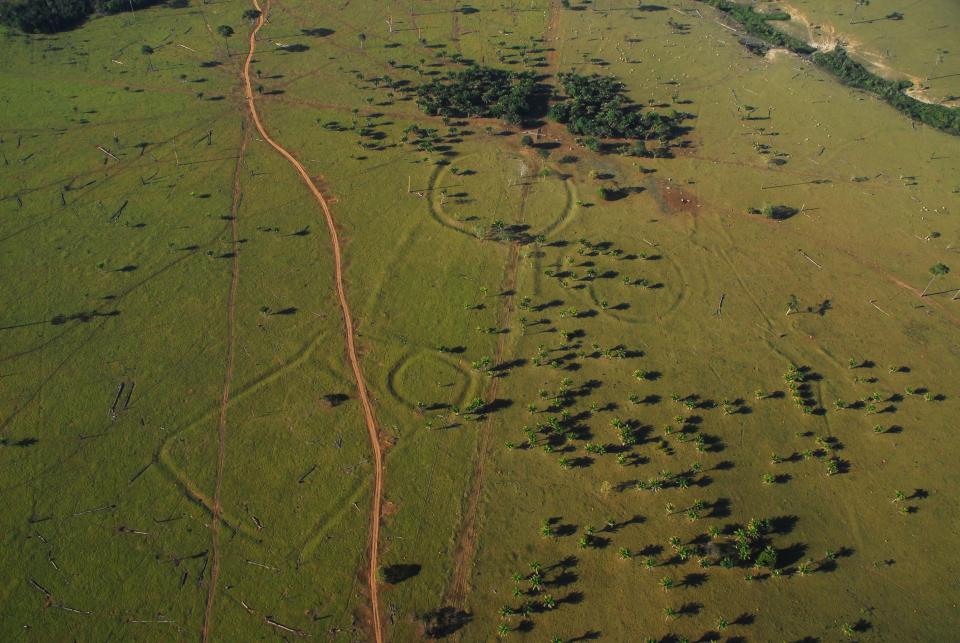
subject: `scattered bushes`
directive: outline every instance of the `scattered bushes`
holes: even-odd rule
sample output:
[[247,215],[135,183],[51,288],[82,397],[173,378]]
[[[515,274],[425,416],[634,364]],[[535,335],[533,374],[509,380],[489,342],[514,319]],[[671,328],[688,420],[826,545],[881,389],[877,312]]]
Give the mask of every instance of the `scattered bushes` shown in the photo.
[[72,28],[78,25],[95,13],[103,13],[108,14],[144,8],[149,6],[162,4],[165,0],[0,0],[0,23],[18,28],[29,33],[52,33]]
[[960,109],[925,103],[907,95],[902,91],[912,86],[910,81],[897,81],[887,80],[869,72],[864,66],[850,58],[842,47],[838,47],[831,51],[816,53],[812,58],[814,63],[837,76],[844,84],[874,93],[899,110],[921,122],[954,135],[960,135]]
[[532,110],[532,99],[537,87],[534,74],[528,72],[516,73],[473,64],[465,70],[451,73],[443,80],[436,80],[417,88],[417,102],[421,109],[430,115],[450,117],[484,117],[501,118],[514,125],[521,124]]

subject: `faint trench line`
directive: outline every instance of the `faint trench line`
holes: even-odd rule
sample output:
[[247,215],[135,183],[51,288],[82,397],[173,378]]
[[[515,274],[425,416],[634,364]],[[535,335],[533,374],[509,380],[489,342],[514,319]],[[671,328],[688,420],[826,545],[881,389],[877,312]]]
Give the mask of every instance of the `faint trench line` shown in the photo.
[[[270,370],[265,374],[247,384],[231,397],[228,402],[228,406],[234,406],[267,385],[271,384],[286,375],[288,371],[295,369],[304,363],[313,353],[324,333],[323,331],[318,331],[313,338],[308,341],[294,360]],[[196,490],[189,475],[182,471],[176,466],[174,456],[170,454],[168,449],[171,441],[179,435],[188,431],[202,423],[210,421],[219,408],[211,408],[196,418],[178,428],[169,431],[155,451],[158,462],[167,467],[174,483],[187,490]],[[336,380],[345,380],[341,375],[328,368],[318,367],[321,371],[327,373]],[[202,497],[201,492],[196,492],[197,497]]]
[[[294,359],[281,365],[268,370],[263,374],[237,390],[231,397],[228,404],[233,405],[241,401],[265,385],[271,384],[281,377],[285,375],[287,371],[297,368],[305,362],[313,353],[325,331],[320,329],[301,349]],[[218,409],[210,409],[178,428],[173,429],[164,441],[162,446],[181,433],[204,421],[208,421]],[[327,373],[337,380],[346,381],[340,374],[331,369],[317,366],[321,371]]]
[[[322,518],[315,524],[307,538],[297,552],[295,563],[298,568],[309,557],[319,544],[323,537],[341,521],[345,513],[354,510],[354,506],[369,487],[369,483],[359,478],[354,483],[352,491],[345,497],[342,505],[330,513],[328,517]],[[369,460],[365,463],[369,465]]]
[[[84,195],[94,192],[111,180],[119,177],[131,170],[151,165],[151,160],[143,157],[137,157],[133,162],[125,164],[117,164],[109,165],[105,170],[103,167],[60,178],[52,182],[34,187],[30,187],[12,194],[0,195],[0,201],[9,200],[18,195],[30,194],[46,188],[62,185],[76,179],[97,175],[105,173],[106,177],[90,190],[85,192]],[[179,131],[167,140],[153,144],[154,149],[162,149],[174,142],[180,137],[195,130],[199,127],[204,128],[216,123],[229,114],[226,108],[208,120]],[[154,159],[152,163],[161,163],[160,159]]]
[[417,357],[423,356],[434,359],[449,366],[459,374],[462,391],[457,397],[456,404],[463,404],[474,387],[477,380],[477,376],[463,367],[460,360],[448,359],[434,349],[430,349],[423,347],[416,347],[405,352],[387,372],[386,385],[387,393],[409,409],[417,408],[397,389],[396,380],[403,370],[408,367]]
[[[178,468],[173,462],[161,454],[156,461],[156,467],[164,476],[184,493],[187,498],[199,506],[209,515],[213,517],[213,501],[193,484],[189,476]],[[245,525],[239,517],[232,516],[227,512],[220,510],[220,520],[233,531],[241,534],[253,540],[257,540],[257,533]]]
[[[378,284],[369,289],[370,295],[364,307],[364,312],[368,315],[372,315],[371,310],[382,299],[382,295],[385,289],[384,284],[394,282],[387,276],[393,274],[392,267],[406,255],[409,248],[413,241],[420,226],[419,221],[404,232],[397,243],[393,247],[389,262],[382,262],[384,268],[381,272]],[[376,336],[366,332],[364,336],[368,341]]]
[[713,252],[724,261],[732,274],[739,286],[748,297],[755,308],[766,323],[768,330],[774,326],[773,322],[763,309],[753,292],[747,287],[733,263],[729,258],[724,250],[718,248]]
[[[438,207],[431,193],[441,188],[436,184],[440,179],[440,175],[444,170],[444,166],[439,166],[432,172],[428,182],[428,193],[425,197],[428,201],[428,209],[432,218],[443,227],[465,235],[473,240],[483,240],[451,217]],[[541,229],[530,232],[532,236],[546,235],[563,230],[576,216],[577,208],[575,201],[576,189],[570,179],[561,181],[565,191],[566,200],[561,215]],[[497,201],[491,211],[496,215],[503,197],[504,191],[498,191]]]
[[[128,166],[113,166],[121,168],[113,172],[108,172],[106,177],[89,190],[85,191],[81,197],[67,205],[67,209],[76,216],[84,214],[78,209],[85,206],[85,198],[88,197],[92,201],[98,189],[109,185],[113,185],[112,181],[127,176],[128,171],[143,167],[150,167],[145,163],[141,164],[132,164]],[[36,219],[30,223],[0,238],[0,243],[3,243],[26,232],[44,224],[62,214],[59,210],[53,209],[49,215]],[[19,194],[32,194],[50,186],[49,184],[35,188],[30,188],[24,192],[0,198],[0,201],[16,198]],[[81,177],[94,175],[100,173],[92,171],[68,177],[71,181]],[[128,190],[124,195],[131,195]],[[87,203],[85,207],[91,207]],[[162,161],[155,161],[156,164]]]

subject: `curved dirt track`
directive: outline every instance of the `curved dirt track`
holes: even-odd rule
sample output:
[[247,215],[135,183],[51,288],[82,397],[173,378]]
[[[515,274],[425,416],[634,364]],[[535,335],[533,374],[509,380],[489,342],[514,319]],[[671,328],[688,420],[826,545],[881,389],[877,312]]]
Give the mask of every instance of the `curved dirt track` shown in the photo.
[[370,517],[368,582],[373,633],[375,642],[382,643],[383,637],[381,628],[377,581],[378,550],[383,478],[382,452],[373,409],[356,351],[352,317],[345,293],[343,278],[341,246],[332,213],[320,190],[302,164],[286,149],[270,137],[261,120],[256,107],[250,73],[251,64],[255,54],[257,34],[265,23],[269,2],[265,11],[258,0],[252,0],[254,8],[261,12],[249,36],[249,48],[242,71],[245,98],[251,120],[262,138],[268,144],[294,167],[322,209],[330,236],[334,258],[336,292],[344,323],[344,334],[348,359],[355,378],[359,397],[362,406],[374,461],[374,476]]

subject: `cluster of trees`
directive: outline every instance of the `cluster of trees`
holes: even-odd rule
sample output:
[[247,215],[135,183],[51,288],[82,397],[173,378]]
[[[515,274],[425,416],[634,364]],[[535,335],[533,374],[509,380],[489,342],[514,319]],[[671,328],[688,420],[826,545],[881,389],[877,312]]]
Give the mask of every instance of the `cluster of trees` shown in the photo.
[[[53,33],[77,26],[94,13],[117,13],[165,3],[167,0],[0,0],[0,23],[18,28],[29,33]],[[185,0],[171,0],[167,3],[173,6],[186,6]]]
[[[673,111],[666,113],[642,110],[624,95],[624,86],[616,78],[595,74],[587,76],[571,73],[559,73],[558,78],[563,90],[554,95],[549,115],[558,122],[565,124],[572,133],[586,137],[583,143],[591,149],[600,150],[602,138],[633,139],[639,141],[634,149],[623,151],[634,155],[648,156],[643,140],[658,139],[664,144],[682,132],[679,126],[684,116]],[[532,72],[513,72],[473,64],[461,71],[452,72],[442,79],[434,80],[417,88],[417,103],[426,114],[445,117],[479,117],[500,118],[514,125],[520,125],[543,110],[544,88]],[[652,154],[668,152],[668,147],[662,146]],[[524,143],[530,146],[532,139]]]
[[861,64],[853,60],[842,47],[837,46],[833,51],[816,53],[812,58],[814,63],[836,75],[845,84],[874,93],[899,110],[919,121],[936,128],[955,135],[960,135],[960,109],[952,108],[941,105],[924,103],[905,94],[903,90],[912,86],[911,82],[906,80],[898,81],[888,80],[871,73]]
[[676,134],[680,117],[676,114],[663,114],[653,111],[642,112],[623,95],[624,85],[614,78],[595,74],[588,76],[571,73],[559,73],[558,78],[566,95],[551,106],[550,115],[559,122],[565,124],[572,133],[591,137],[643,139],[656,138],[667,140]]
[[464,70],[451,73],[444,80],[435,80],[419,87],[417,91],[417,102],[421,109],[430,115],[450,117],[480,117],[501,118],[511,124],[518,125],[523,123],[526,116],[531,113],[533,96],[537,89],[536,77],[530,72],[511,72],[478,65],[472,65]]
[[815,50],[812,46],[800,39],[785,34],[769,25],[768,21],[789,19],[789,15],[782,12],[772,13],[764,13],[756,11],[750,6],[740,4],[726,0],[700,0],[725,13],[742,25],[749,34],[773,46],[786,48],[796,53],[806,55],[812,54]]

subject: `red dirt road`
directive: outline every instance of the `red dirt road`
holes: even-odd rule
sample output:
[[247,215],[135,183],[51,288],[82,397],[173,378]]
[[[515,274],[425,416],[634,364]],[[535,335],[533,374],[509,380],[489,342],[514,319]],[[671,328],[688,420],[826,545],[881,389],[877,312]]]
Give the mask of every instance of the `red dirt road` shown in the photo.
[[[289,162],[297,172],[322,209],[331,240],[334,258],[336,292],[344,323],[344,335],[348,359],[356,381],[358,396],[362,406],[374,461],[374,476],[370,514],[368,582],[374,639],[376,643],[383,643],[378,594],[377,576],[379,533],[382,499],[383,477],[382,451],[372,405],[355,347],[354,326],[343,282],[342,251],[334,219],[328,204],[313,179],[298,159],[290,152],[270,137],[263,124],[256,107],[250,72],[252,61],[255,55],[257,34],[266,22],[266,12],[262,9],[258,0],[252,0],[255,9],[261,12],[249,36],[249,48],[242,71],[245,98],[251,120],[264,141]],[[208,600],[207,611],[202,634],[202,641],[208,640],[212,600]],[[211,586],[216,581],[211,573]]]

